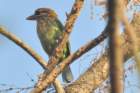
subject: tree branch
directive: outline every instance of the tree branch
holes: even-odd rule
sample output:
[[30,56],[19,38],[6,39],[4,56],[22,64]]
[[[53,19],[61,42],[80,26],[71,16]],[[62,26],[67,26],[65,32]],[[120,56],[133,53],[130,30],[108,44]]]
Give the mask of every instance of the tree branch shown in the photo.
[[[50,70],[52,73],[52,69],[55,68],[55,67],[58,63],[59,59],[59,55],[61,55],[63,48],[68,40],[70,34],[72,30],[74,23],[79,15],[80,13],[80,11],[84,3],[84,0],[75,0],[75,2],[69,15],[68,16],[65,27],[65,32],[64,30],[63,36],[60,41],[58,46],[55,50],[53,54],[50,58],[48,63],[49,63],[47,67],[49,71],[49,72],[43,73],[47,75],[49,73],[50,73]],[[39,93],[45,89],[46,89],[49,84],[53,82],[52,81],[48,83],[42,83],[44,82],[43,80],[45,79],[43,76],[42,81],[38,81],[38,82],[34,90],[30,91],[33,93]],[[57,77],[53,78],[53,81],[55,78]]]
[[47,61],[46,61],[39,55],[28,45],[21,40],[21,39],[17,37],[13,34],[7,31],[2,27],[0,25],[0,33],[6,37],[14,42],[15,44],[19,46],[24,50],[38,62],[36,63],[39,63],[45,70],[47,63]]
[[[6,37],[11,40],[17,45],[19,46],[24,50],[30,55],[37,61],[37,64],[38,62],[41,66],[42,67],[45,69],[46,69],[47,63],[42,57],[33,50],[30,46],[25,43],[19,38],[17,37],[13,34],[7,31],[2,27],[0,27],[0,34],[4,35]],[[63,93],[62,90],[64,91],[63,87],[60,85],[60,81],[57,80],[57,78],[54,82],[54,87],[55,85],[56,90],[58,90],[58,93]],[[59,86],[59,91],[58,89]]]
[[[38,82],[38,86],[41,86],[41,88],[43,84],[47,86],[46,87],[51,83],[52,83],[57,76],[61,73],[66,66],[70,64],[75,60],[87,52],[93,48],[105,39],[108,35],[107,28],[104,32],[103,30],[103,33],[93,40],[90,41],[90,42],[83,46],[74,53],[67,57],[69,58],[66,59],[62,62],[55,68],[51,71],[49,75],[46,74],[45,79],[40,82]],[[35,91],[31,93],[41,93],[39,92],[35,90],[33,90]]]
[[65,93],[65,91],[63,87],[60,82],[56,79],[55,80],[53,84],[56,90],[56,93]]
[[59,59],[59,55],[61,55],[63,48],[64,46],[65,48],[65,45],[68,40],[69,36],[72,31],[73,26],[80,13],[80,11],[84,3],[84,0],[75,0],[75,2],[69,15],[68,16],[65,26],[65,31],[64,31],[62,39],[60,41],[58,46],[55,50],[53,54],[50,58],[48,62],[49,63],[47,68],[48,68],[50,72],[58,63]]
[[123,70],[123,58],[121,45],[122,41],[121,42],[120,36],[119,25],[121,21],[120,15],[123,15],[123,12],[122,12],[124,8],[123,7],[122,1],[120,0],[108,0],[108,6],[109,18],[109,22],[108,20],[110,34],[109,35],[109,53],[110,61],[109,59],[110,67],[110,71],[109,69],[110,75],[111,91],[111,93],[123,93],[124,86],[123,82],[124,78],[123,80],[124,75]]
[[[96,61],[95,61],[93,65],[84,73],[74,82],[65,88],[66,92],[67,93],[91,93],[101,85],[102,83],[103,82],[108,78],[109,74],[109,57],[108,50]],[[122,37],[121,37],[123,41],[123,43],[121,47],[123,51],[124,58],[124,62],[125,62],[130,58],[133,56],[134,56],[133,49],[133,45],[128,35],[124,33],[122,33]],[[131,23],[131,25],[136,29],[134,30],[136,35],[137,35],[138,45],[139,47],[140,45],[140,32],[139,28],[140,24],[140,13],[136,15],[135,15]],[[138,50],[140,53],[140,46]]]
[[[96,41],[95,43],[93,39],[93,42],[91,42],[87,44],[86,43],[87,49],[85,48],[81,48],[73,54],[68,57],[63,63],[62,65],[61,63],[60,65],[60,69],[59,67],[55,69],[62,70],[65,66],[65,62],[66,64],[66,65],[72,63],[70,61],[74,61],[76,59],[82,55],[87,51],[88,51],[96,45],[98,44],[98,40],[99,42],[104,40],[104,36],[107,37],[105,36],[107,35],[103,35],[103,38],[101,35],[100,39],[96,39],[95,41]],[[101,74],[105,73],[104,74],[103,78],[99,78],[100,77],[102,77],[99,73],[99,77],[98,77],[99,79],[103,79],[104,80],[100,80],[100,81],[96,83],[97,82],[93,83],[96,85],[92,87],[94,87],[95,88],[90,88],[90,90],[95,89],[96,89],[96,88],[100,83],[101,85],[101,82],[105,80],[107,77],[105,74],[107,74],[104,72],[108,69],[107,64],[105,64],[101,66],[105,66],[102,68],[105,68],[105,70],[101,69],[101,70],[105,71]],[[13,35],[9,35],[9,36],[3,32],[3,28],[0,27],[0,33],[1,33],[16,43],[16,41],[13,40],[15,39],[11,39]],[[130,52],[126,54],[128,55],[124,57],[127,58],[125,59],[130,58],[130,56],[132,56]],[[18,45],[22,47],[24,50],[27,50],[23,48],[26,46],[21,46],[23,42],[22,41],[21,45],[19,45],[20,43]],[[91,66],[96,70],[97,66],[96,68],[97,65],[95,63],[95,66]],[[45,65],[47,64],[44,60],[45,63],[42,64],[41,62],[42,65],[45,64],[44,66],[46,66],[44,68],[48,67]],[[74,82],[73,86],[78,85],[79,83],[76,84]],[[36,59],[37,60],[41,58],[39,57],[38,57],[34,59]],[[128,49],[129,50],[131,49],[129,49],[125,47],[124,50]],[[29,53],[31,56],[35,54],[34,53],[32,54]],[[69,87],[70,89],[70,86],[66,88],[67,91]],[[84,84],[87,82],[85,81],[81,82],[80,83],[81,83],[86,82]],[[60,71],[56,72],[58,73],[62,72]],[[78,93],[76,92],[70,92],[73,93]],[[17,42],[21,42],[20,40]],[[105,62],[106,63],[107,63],[106,59]],[[77,91],[81,93],[83,92]],[[73,56],[75,55],[78,57]],[[76,86],[75,88],[73,87],[75,89],[76,88],[77,88]],[[55,70],[54,68],[53,72]],[[63,66],[62,68],[61,65]],[[88,78],[83,78],[86,79]],[[91,43],[91,47],[90,45]],[[71,60],[69,61],[67,60]],[[59,52],[59,49],[58,50]],[[81,51],[83,52],[80,52]],[[93,75],[93,72],[92,73]],[[96,77],[95,78],[96,80]]]

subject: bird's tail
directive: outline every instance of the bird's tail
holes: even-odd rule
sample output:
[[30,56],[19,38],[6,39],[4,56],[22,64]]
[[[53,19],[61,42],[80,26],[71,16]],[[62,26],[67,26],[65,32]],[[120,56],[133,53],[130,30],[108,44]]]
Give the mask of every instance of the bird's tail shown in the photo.
[[73,76],[72,72],[70,68],[70,66],[69,66],[67,67],[66,67],[62,73],[62,78],[65,83],[69,83],[73,80]]

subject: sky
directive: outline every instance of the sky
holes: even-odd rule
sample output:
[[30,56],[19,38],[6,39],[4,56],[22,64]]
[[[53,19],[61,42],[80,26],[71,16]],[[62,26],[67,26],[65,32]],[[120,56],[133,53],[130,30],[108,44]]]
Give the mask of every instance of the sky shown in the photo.
[[[34,13],[35,9],[43,7],[51,8],[51,9],[55,10],[58,15],[59,18],[64,25],[65,23],[66,17],[66,13],[69,13],[71,9],[72,5],[75,0],[0,0],[0,25],[4,26],[8,31],[13,33],[20,38],[29,45],[39,54],[45,59],[48,60],[48,56],[47,55],[42,48],[39,40],[36,33],[36,22],[26,20],[26,17]],[[43,70],[41,66],[29,55],[23,50],[12,42],[6,38],[1,35],[0,36],[0,84],[6,84],[12,86],[22,87],[29,86],[33,85],[36,82],[39,75]],[[81,46],[85,44],[89,41],[93,39],[100,34],[103,30],[105,26],[106,21],[102,20],[101,19],[102,12],[104,12],[103,8],[99,7],[95,7],[91,11],[91,2],[90,0],[86,0],[83,8],[79,17],[74,25],[74,27],[69,39],[71,46],[71,51],[72,53],[78,49]],[[74,78],[77,79],[79,75],[85,71],[91,64],[93,57],[97,57],[100,53],[98,52],[103,49],[105,44],[103,43],[97,47],[93,49],[77,60],[72,64],[71,64],[73,75],[74,73]],[[91,14],[92,11],[94,12],[93,19],[90,18]],[[126,93],[132,93],[128,91],[127,91]],[[61,80],[61,78],[59,75],[59,79]],[[35,81],[31,81],[32,78]]]

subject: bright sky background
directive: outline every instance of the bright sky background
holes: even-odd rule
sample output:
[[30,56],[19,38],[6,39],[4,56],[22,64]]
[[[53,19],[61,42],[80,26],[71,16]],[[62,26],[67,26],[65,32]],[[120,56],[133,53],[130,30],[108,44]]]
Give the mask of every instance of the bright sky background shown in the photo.
[[[42,7],[48,7],[55,10],[57,13],[62,23],[64,24],[66,19],[66,12],[69,13],[74,0],[0,0],[0,25],[3,25],[9,31],[13,33],[19,37],[28,44],[38,53],[45,59],[48,60],[48,56],[46,54],[43,50],[38,39],[36,32],[36,23],[32,21],[25,20],[27,16],[33,14],[35,9]],[[33,85],[36,81],[38,77],[37,76],[43,71],[40,65],[38,65],[36,61],[23,50],[19,47],[7,39],[0,35],[0,84],[5,84],[20,87]],[[105,21],[101,20],[101,15],[98,15],[103,11],[102,9],[98,7],[94,7],[95,16],[96,15],[92,21],[90,18],[91,14],[91,10],[90,8],[91,2],[90,0],[86,0],[85,4],[81,12],[81,14],[76,22],[74,26],[73,31],[70,37],[71,49],[72,53],[73,52],[90,40],[93,39],[100,34],[105,26]],[[93,56],[95,56],[99,55],[98,51],[104,47],[102,46],[98,46],[100,47],[94,49],[84,56],[72,64],[72,70],[74,74],[75,79],[81,74],[79,73],[83,73],[86,69],[92,63],[90,63],[93,58]],[[35,80],[35,82],[31,82],[31,78]],[[128,91],[125,93],[133,93],[129,91]],[[60,76],[59,79],[61,80]],[[28,72],[29,76],[27,74]],[[86,64],[81,64],[84,63]]]

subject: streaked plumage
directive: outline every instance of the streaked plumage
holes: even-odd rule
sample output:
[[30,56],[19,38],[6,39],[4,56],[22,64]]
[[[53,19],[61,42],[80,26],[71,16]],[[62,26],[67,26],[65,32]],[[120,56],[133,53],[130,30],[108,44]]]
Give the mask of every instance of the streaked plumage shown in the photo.
[[[45,50],[49,57],[53,54],[54,51],[57,46],[60,39],[61,37],[62,39],[62,35],[64,28],[60,21],[58,20],[57,15],[54,11],[48,8],[40,8],[36,10],[34,15],[28,17],[27,19],[30,20],[36,20],[37,22],[37,33],[44,50]],[[72,81],[73,80],[73,76],[70,68],[69,65],[62,73],[62,78],[64,82],[68,83]],[[60,60],[59,62],[63,61],[69,54],[70,56],[69,42],[67,42],[67,45],[66,43],[64,50],[63,48],[63,52],[60,56]]]

